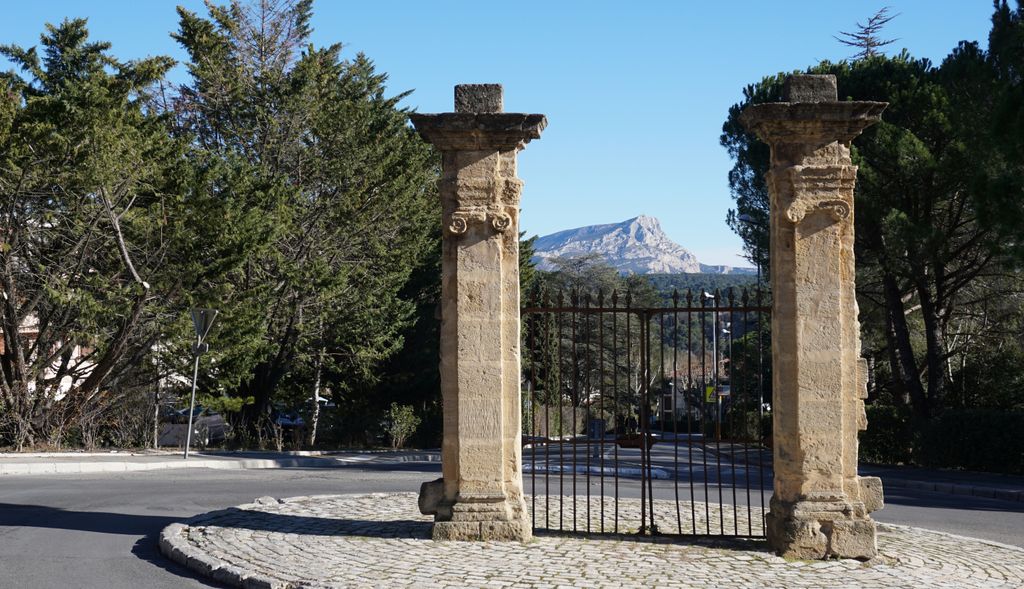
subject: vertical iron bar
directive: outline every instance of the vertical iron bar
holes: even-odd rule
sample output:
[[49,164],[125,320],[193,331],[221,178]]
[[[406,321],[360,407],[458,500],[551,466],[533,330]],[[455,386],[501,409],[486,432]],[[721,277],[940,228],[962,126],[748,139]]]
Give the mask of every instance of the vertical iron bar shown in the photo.
[[628,289],[626,292],[625,306],[626,356],[627,381],[626,385],[627,401],[629,404],[630,415],[627,421],[627,425],[632,417],[632,412],[633,372],[631,364],[632,340],[631,322],[632,316],[631,293]]
[[[550,408],[552,391],[547,388],[552,382],[552,374],[560,379],[560,367],[550,365],[557,359],[550,357],[552,346],[552,329],[554,322],[554,318],[549,308],[543,315],[545,328],[545,347],[543,355],[547,373],[545,394],[547,398],[544,405],[545,472],[544,473],[545,495],[545,528],[550,530],[550,479],[551,463],[550,454],[552,441],[550,415]],[[546,291],[542,300],[545,307],[550,307],[550,299]],[[555,393],[559,393],[560,382],[555,381]]]
[[585,401],[586,405],[584,413],[584,437],[586,452],[586,474],[585,478],[586,494],[586,507],[587,519],[586,526],[587,532],[591,533],[591,511],[590,506],[591,492],[590,487],[591,469],[590,410],[590,397],[592,385],[591,378],[591,326],[589,310],[590,306],[590,296],[589,292],[584,295],[583,313],[585,341],[584,346],[584,384]]
[[[716,471],[719,500],[720,534],[724,535],[724,514],[723,481],[721,459],[721,411],[722,405],[719,393],[719,371],[718,347],[716,343],[713,352],[713,372],[716,400],[715,406],[716,416]],[[716,289],[714,298],[713,329],[713,341],[717,342],[719,327],[718,307],[721,294],[719,289]]]
[[[686,408],[687,418],[688,466],[690,493],[692,533],[696,536],[696,504],[693,465],[693,454],[694,434],[692,420],[692,411],[690,405],[690,400],[694,382],[693,378],[692,329],[692,311],[693,305],[692,290],[687,289],[687,394]],[[698,391],[698,400],[703,404],[702,391]]]
[[[754,432],[749,430],[749,423],[744,423],[744,451],[743,460],[745,475],[746,500],[748,527],[748,535],[753,536],[753,513],[751,508],[750,471],[750,460],[749,453],[751,436]],[[744,369],[741,377],[743,381],[743,389],[749,399],[753,400],[750,384],[749,351],[744,344]],[[742,314],[744,333],[745,338],[749,322],[749,292],[745,287],[742,292],[742,302],[743,310]],[[759,417],[759,411],[751,414]],[[744,417],[745,422],[750,418]]]
[[597,316],[598,342],[598,376],[599,398],[599,420],[601,427],[599,445],[599,465],[600,473],[599,477],[600,493],[600,532],[605,532],[605,499],[604,446],[607,421],[605,421],[605,401],[604,346],[603,320],[604,312],[604,296],[603,291],[599,291],[597,304],[599,309]]
[[613,445],[614,517],[614,532],[618,534],[619,506],[619,448],[618,437],[626,433],[625,419],[620,419],[621,408],[619,404],[618,374],[619,370],[617,319],[618,315],[618,294],[616,289],[612,291],[612,305],[613,309],[612,318],[612,363],[613,381],[612,385],[613,393],[614,432],[621,430],[621,434],[617,433]]
[[[526,325],[530,339],[528,347],[530,358],[530,408],[529,413],[531,438],[530,442],[531,458],[531,519],[533,529],[537,528],[536,504],[537,498],[536,475],[537,467],[536,463],[537,447],[539,439],[536,416],[537,400],[536,392],[537,388],[536,369],[537,358],[536,335],[537,323],[535,315],[528,315]],[[540,304],[535,290],[533,300],[534,306]]]
[[638,311],[638,317],[639,339],[637,384],[638,396],[638,423],[640,451],[641,495],[641,524],[640,533],[644,535],[649,529],[647,522],[647,480],[648,474],[647,467],[649,463],[647,455],[647,423],[645,407],[646,403],[646,358],[648,357],[647,342],[645,335],[645,326],[647,319],[645,311]]
[[701,310],[700,314],[701,334],[701,387],[700,394],[701,416],[701,440],[702,446],[701,450],[704,482],[704,489],[705,521],[706,533],[710,535],[710,503],[708,483],[707,452],[708,448],[707,435],[707,397],[706,393],[707,383],[706,348],[706,316],[707,298],[701,293]]
[[728,374],[730,393],[728,398],[729,406],[728,416],[730,443],[729,447],[730,457],[730,465],[732,477],[732,487],[734,518],[734,534],[739,535],[738,526],[737,490],[737,472],[735,422],[735,404],[734,370],[735,356],[733,348],[733,334],[736,328],[735,321],[735,301],[734,288],[730,286],[728,298],[730,309],[727,314],[729,325],[727,336],[727,348],[729,355],[729,363]]
[[[664,401],[664,393],[662,387],[664,380],[665,367],[664,332],[665,313],[660,311],[656,313],[659,318],[658,342],[659,350],[659,365],[655,374],[658,384],[654,394],[654,399],[649,399],[648,404],[649,408],[652,404],[660,409]],[[649,479],[651,487],[651,520],[653,526],[655,521],[655,516],[653,486],[653,457],[651,453],[652,447],[648,452],[648,457],[651,464],[652,477]],[[661,409],[659,418],[663,439],[666,433],[666,428],[664,422],[664,411]],[[651,377],[647,382],[651,382]]]
[[[559,530],[564,531],[564,410],[564,394],[563,390],[564,366],[563,341],[562,337],[564,312],[558,311],[556,315],[557,347],[557,353],[559,369],[558,386],[558,455],[559,491]],[[563,307],[564,293],[560,291],[558,297],[558,308]]]
[[763,304],[761,285],[758,279],[757,286],[757,304],[759,308],[757,312],[758,366],[759,419],[758,424],[758,460],[759,476],[762,531],[762,535],[766,535],[766,522],[764,516],[765,507],[764,494],[764,466],[765,438],[763,430],[764,385],[763,378],[764,374],[763,363],[763,318],[764,312],[761,308]]
[[677,416],[677,392],[679,383],[678,376],[678,356],[679,352],[678,339],[678,318],[679,296],[678,289],[673,290],[672,354],[672,372],[670,389],[671,399],[671,414],[673,425],[674,442],[673,446],[674,456],[674,471],[673,475],[677,520],[677,533],[682,534],[679,488],[679,420]]
[[570,442],[572,449],[572,504],[573,508],[572,517],[573,532],[577,532],[577,436],[576,427],[577,405],[579,401],[579,371],[578,326],[579,289],[572,294],[572,336],[571,340],[572,350],[573,379],[570,399],[572,407],[571,430],[571,437]]

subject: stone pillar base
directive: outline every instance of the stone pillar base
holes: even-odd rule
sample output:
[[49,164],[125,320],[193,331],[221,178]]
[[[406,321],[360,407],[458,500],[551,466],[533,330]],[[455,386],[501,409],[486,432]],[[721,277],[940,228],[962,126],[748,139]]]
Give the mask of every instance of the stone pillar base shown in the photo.
[[442,501],[438,508],[432,534],[433,540],[444,541],[510,541],[527,542],[532,539],[532,527],[527,516],[525,502],[520,498],[519,500],[505,499],[495,502],[461,501],[448,505]]
[[852,558],[866,560],[877,555],[876,524],[867,514],[863,504],[840,499],[828,500],[805,500],[794,503],[785,503],[772,497],[770,511],[766,516],[767,538],[770,546],[782,557],[800,559]]

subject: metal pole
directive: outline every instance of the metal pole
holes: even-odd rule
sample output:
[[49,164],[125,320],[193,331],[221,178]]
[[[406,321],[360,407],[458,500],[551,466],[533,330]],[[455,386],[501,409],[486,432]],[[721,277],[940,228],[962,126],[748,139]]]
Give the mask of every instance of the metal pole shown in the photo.
[[186,443],[184,451],[184,459],[188,460],[191,440],[191,436],[193,427],[193,418],[195,403],[196,390],[200,355],[197,350],[195,356],[193,380],[192,385],[191,398],[189,410],[188,426]]

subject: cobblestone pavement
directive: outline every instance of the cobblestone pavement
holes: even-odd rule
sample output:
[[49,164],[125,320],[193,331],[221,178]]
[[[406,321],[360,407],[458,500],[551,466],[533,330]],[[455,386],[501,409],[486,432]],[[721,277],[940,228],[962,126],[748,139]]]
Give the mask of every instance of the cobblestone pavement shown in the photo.
[[[415,493],[297,497],[279,501],[267,497],[237,508],[210,513],[164,529],[159,543],[164,554],[198,572],[237,587],[484,587],[488,588],[581,587],[847,588],[919,587],[1024,588],[1024,549],[910,527],[879,525],[879,557],[868,563],[850,560],[816,561],[788,561],[767,552],[763,540],[594,537],[585,538],[544,534],[528,544],[440,542],[430,540],[430,518],[418,514]],[[636,525],[640,501],[620,500],[620,529]],[[600,520],[600,503],[591,503],[592,527]],[[678,526],[675,512],[662,525]],[[715,523],[732,526],[731,514]],[[692,511],[698,514],[705,507],[698,503]],[[582,497],[576,511],[587,509]]]

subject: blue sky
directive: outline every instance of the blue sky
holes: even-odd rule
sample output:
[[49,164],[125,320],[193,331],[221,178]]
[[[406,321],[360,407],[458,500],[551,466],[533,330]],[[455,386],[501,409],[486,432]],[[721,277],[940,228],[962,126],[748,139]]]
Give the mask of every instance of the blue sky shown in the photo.
[[[506,111],[545,113],[549,119],[548,131],[521,154],[519,171],[526,184],[523,197],[522,228],[533,235],[593,224],[616,222],[642,214],[657,216],[670,237],[694,252],[703,263],[742,265],[740,241],[723,223],[731,202],[726,179],[731,162],[717,140],[729,106],[740,99],[743,86],[771,73],[800,69],[824,59],[838,61],[852,52],[832,38],[839,30],[850,30],[885,4],[900,14],[885,30],[886,37],[899,39],[890,49],[906,48],[914,55],[940,61],[961,40],[986,41],[992,7],[991,0],[768,1],[764,0],[640,2],[570,1],[519,2],[358,0],[319,0],[315,5],[314,44],[344,43],[347,55],[364,52],[389,76],[391,91],[416,90],[405,104],[422,112],[451,111],[453,84],[497,81],[504,84]],[[35,45],[45,22],[57,22],[68,16],[88,16],[93,38],[113,42],[113,52],[123,60],[162,53],[183,60],[184,54],[168,35],[177,28],[175,5],[204,12],[203,3],[192,0],[44,0],[33,2],[6,2],[0,25],[0,43]],[[178,82],[186,78],[181,67],[174,74]]]

